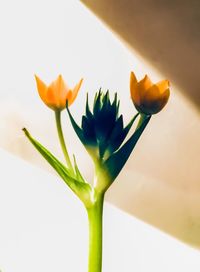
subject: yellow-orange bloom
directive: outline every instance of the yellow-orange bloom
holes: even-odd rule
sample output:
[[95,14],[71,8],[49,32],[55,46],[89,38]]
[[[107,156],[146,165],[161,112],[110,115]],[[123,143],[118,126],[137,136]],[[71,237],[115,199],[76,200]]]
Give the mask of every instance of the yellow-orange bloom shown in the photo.
[[155,114],[162,110],[163,108],[166,104],[169,98],[170,93],[169,86],[169,82],[168,80],[164,80],[159,82],[155,84],[153,84],[147,75],[140,81],[138,82],[134,73],[132,72],[131,71],[130,80],[130,87],[131,97],[134,104],[137,110],[141,113],[147,114],[148,115]]
[[62,110],[66,107],[66,103],[68,100],[68,105],[70,106],[74,101],[77,95],[82,83],[83,79],[81,79],[77,85],[72,89],[69,89],[65,83],[61,75],[59,75],[57,79],[54,81],[48,86],[37,76],[35,74],[35,77],[37,85],[38,92],[43,102],[49,107],[54,110]]

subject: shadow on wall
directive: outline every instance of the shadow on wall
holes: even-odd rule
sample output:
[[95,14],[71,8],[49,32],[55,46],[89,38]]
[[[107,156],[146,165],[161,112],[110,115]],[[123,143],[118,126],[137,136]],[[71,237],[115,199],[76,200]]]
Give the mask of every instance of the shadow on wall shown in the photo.
[[108,0],[80,0],[97,14],[101,18],[134,49],[138,51],[141,56],[145,57],[154,67],[165,75],[172,82],[176,84],[179,88],[197,107],[200,110],[200,57],[200,1],[196,0],[192,0],[188,1],[184,0],[133,0]]
[[[159,115],[151,125],[151,134],[149,133],[147,138],[143,134],[143,150],[139,144],[127,165],[125,170],[119,178],[119,182],[114,183],[108,195],[109,201],[133,215],[165,231],[179,239],[196,247],[200,248],[200,219],[199,215],[200,205],[199,160],[199,116],[193,113],[186,103],[180,103],[178,95],[171,103],[171,111],[167,113],[162,113],[162,120],[165,120],[165,129],[163,125],[158,137],[157,130],[161,121]],[[200,1],[196,0],[187,1],[181,0],[109,0],[81,0],[102,19],[133,49],[150,62],[154,68],[162,73],[182,91],[184,95],[192,101],[200,113],[200,75],[200,56],[199,52],[200,46]],[[141,173],[148,173],[148,179],[136,175],[134,169]],[[161,155],[159,145],[163,147]],[[153,163],[151,154],[155,154]]]
[[161,183],[154,179],[147,177],[136,171],[133,172],[131,168],[126,167],[126,171],[122,171],[117,181],[113,183],[106,196],[106,198],[114,205],[145,222],[154,226],[176,238],[200,250],[200,234],[199,236],[200,222],[199,213],[200,201],[199,194],[193,194],[181,191],[182,190],[175,190],[164,183]]

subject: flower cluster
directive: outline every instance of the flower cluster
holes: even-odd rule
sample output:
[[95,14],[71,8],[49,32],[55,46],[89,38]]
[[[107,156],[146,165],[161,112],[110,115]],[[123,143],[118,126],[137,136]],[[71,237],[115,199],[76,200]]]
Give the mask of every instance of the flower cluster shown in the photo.
[[[137,110],[141,113],[148,115],[155,114],[162,110],[166,104],[169,98],[170,93],[168,80],[164,80],[157,83],[153,84],[147,75],[140,81],[138,82],[135,74],[131,71],[130,78],[130,91],[132,100]],[[69,107],[73,103],[77,96],[79,90],[82,84],[83,79],[80,80],[73,89],[69,88],[64,81],[61,75],[54,81],[48,86],[37,76],[35,75],[37,86],[38,92],[43,102],[49,107],[54,110],[63,110],[66,106],[66,101]]]
[[[93,109],[89,110],[88,95],[86,100],[85,113],[82,117],[82,123],[80,127],[74,119],[69,109],[69,107],[74,101],[82,84],[83,79],[72,89],[68,88],[61,75],[48,86],[37,76],[35,76],[37,85],[38,92],[43,102],[49,107],[55,111],[56,121],[61,147],[66,160],[66,166],[62,165],[52,154],[39,143],[33,139],[29,132],[25,130],[26,135],[32,143],[42,155],[54,168],[64,180],[71,189],[84,201],[82,196],[84,195],[80,190],[92,191],[91,185],[85,181],[79,170],[74,156],[74,163],[71,162],[67,149],[64,138],[61,125],[60,112],[66,107],[72,125],[77,135],[93,160],[95,168],[95,183],[93,188],[101,192],[105,192],[118,175],[128,159],[132,151],[144,130],[150,119],[152,114],[158,113],[164,107],[168,100],[169,96],[169,82],[164,80],[154,85],[146,75],[139,83],[134,73],[131,71],[130,80],[130,90],[131,98],[138,112],[129,122],[126,126],[124,126],[123,115],[119,113],[119,101],[116,93],[113,101],[110,100],[109,91],[103,93],[101,89],[96,93],[93,104]],[[135,130],[128,140],[126,140],[128,134],[133,124],[140,114],[140,119]],[[86,194],[86,199],[92,197]]]
[[[146,75],[139,83],[134,73],[131,71],[130,80],[130,92],[132,101],[138,113],[131,118],[127,125],[124,125],[123,115],[119,111],[119,101],[116,93],[114,99],[110,99],[109,90],[105,93],[100,89],[95,95],[92,108],[89,106],[88,95],[86,101],[85,112],[82,116],[81,125],[76,122],[69,108],[76,98],[79,90],[82,84],[82,78],[79,82],[73,89],[68,88],[61,75],[48,86],[37,76],[35,76],[37,85],[38,92],[43,102],[54,111],[59,140],[66,163],[64,164],[59,160],[48,150],[44,146],[31,136],[27,129],[23,129],[26,136],[33,145],[44,158],[55,170],[68,186],[79,198],[85,206],[88,214],[89,226],[89,249],[88,272],[101,272],[102,262],[102,223],[104,196],[107,190],[114,181],[124,166],[145,128],[149,122],[152,115],[157,113],[163,109],[167,102],[170,94],[169,87],[169,83],[166,79],[154,85]],[[75,156],[73,156],[73,163],[68,153],[62,129],[61,120],[61,111],[66,108],[70,121],[75,132],[91,157],[94,164],[95,172],[93,184],[85,180],[78,167]],[[136,121],[137,123],[131,131],[132,126]],[[127,134],[131,134],[129,138]]]

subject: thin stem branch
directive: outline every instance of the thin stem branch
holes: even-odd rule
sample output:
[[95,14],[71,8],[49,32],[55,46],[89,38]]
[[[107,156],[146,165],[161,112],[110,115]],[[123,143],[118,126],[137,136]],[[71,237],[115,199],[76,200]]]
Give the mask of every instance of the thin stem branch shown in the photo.
[[69,155],[67,149],[64,138],[61,124],[61,111],[57,110],[59,111],[55,111],[55,115],[57,130],[60,143],[62,149],[67,165],[69,168],[69,169],[73,170],[73,166],[72,166]]

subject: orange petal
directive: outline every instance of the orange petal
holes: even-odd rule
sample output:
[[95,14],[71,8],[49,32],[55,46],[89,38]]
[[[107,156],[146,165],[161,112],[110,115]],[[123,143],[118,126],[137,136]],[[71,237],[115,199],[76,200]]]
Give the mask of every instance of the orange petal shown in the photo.
[[163,93],[164,92],[169,88],[170,84],[168,80],[163,80],[159,82],[155,85],[159,88],[160,93]]
[[69,90],[67,94],[66,100],[68,101],[68,106],[71,105],[71,102],[73,94],[72,90]]
[[69,89],[66,84],[61,75],[59,75],[57,82],[58,80],[58,92],[60,104],[61,107],[65,108],[66,104],[67,97],[69,90]]
[[163,109],[163,108],[166,104],[169,98],[170,93],[169,88],[164,91],[163,93],[160,93],[160,91],[157,85],[153,85],[146,93],[142,100],[141,104],[141,108],[144,113],[149,114],[153,114],[157,113]]
[[59,102],[57,98],[56,99],[55,91],[52,87],[48,87],[48,89],[46,95],[46,103],[50,108],[54,109],[59,108]]
[[46,97],[47,87],[45,83],[36,75],[35,76],[36,81],[38,92],[39,94],[44,103],[46,103]]
[[57,90],[59,96],[62,96],[64,92],[65,96],[66,94],[66,90],[68,89],[62,77],[62,75],[59,75],[56,81],[55,82],[55,86]]
[[69,95],[71,96],[67,98],[68,100],[69,105],[71,105],[73,103],[77,96],[78,92],[79,91],[83,81],[83,79],[81,79],[77,85],[76,85],[72,91],[72,95]]
[[48,88],[48,95],[49,103],[53,103],[56,108],[64,108],[64,107],[66,100],[67,88],[63,79],[61,75],[59,75],[57,79],[51,83],[49,87]]
[[140,98],[139,100],[139,95],[137,87],[137,79],[134,73],[132,72],[131,71],[130,78],[130,89],[131,97],[134,103],[135,104],[139,104]]
[[142,104],[143,98],[145,95],[148,89],[152,86],[152,82],[151,81],[148,77],[147,74],[141,81],[136,84],[132,86],[132,99],[135,105],[136,106],[140,106],[141,102]]
[[61,80],[59,75],[58,78],[51,83],[48,88],[49,93],[50,91],[50,96],[54,96],[54,100],[57,101],[58,104],[59,98],[58,100],[59,95],[60,83]]
[[142,80],[138,82],[137,86],[140,96],[141,99],[145,94],[148,89],[153,85],[150,79],[146,74],[145,76]]
[[138,82],[136,77],[133,71],[131,71],[130,78],[130,87]]

